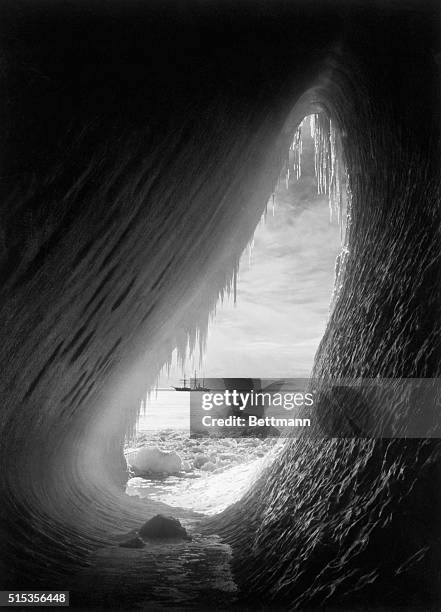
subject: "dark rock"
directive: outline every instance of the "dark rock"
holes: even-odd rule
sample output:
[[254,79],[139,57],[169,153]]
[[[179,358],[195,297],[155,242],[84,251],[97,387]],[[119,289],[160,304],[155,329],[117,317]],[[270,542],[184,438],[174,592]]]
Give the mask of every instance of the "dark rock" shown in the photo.
[[145,547],[145,543],[140,537],[136,537],[129,540],[124,541],[119,544],[120,547],[131,548],[141,548]]
[[174,539],[179,538],[189,540],[191,539],[186,530],[181,524],[179,520],[173,517],[160,514],[158,514],[143,525],[139,531],[140,536],[145,539]]

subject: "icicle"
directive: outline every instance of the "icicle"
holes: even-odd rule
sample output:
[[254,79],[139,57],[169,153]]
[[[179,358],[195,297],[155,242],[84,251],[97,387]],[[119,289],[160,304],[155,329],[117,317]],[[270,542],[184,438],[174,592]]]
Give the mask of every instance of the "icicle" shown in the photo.
[[301,170],[302,148],[303,148],[302,141],[302,124],[300,124],[296,131],[294,135],[293,141],[291,145],[290,152],[290,160],[293,170],[294,175],[297,181],[301,176]]
[[199,368],[202,362],[202,358],[206,350],[207,342],[208,331],[209,321],[209,316],[207,316],[204,322],[203,326],[199,326],[199,335],[198,333],[199,341]]
[[311,133],[314,143],[314,162],[318,193],[328,196],[328,200],[330,213],[330,220],[336,219],[340,229],[341,239],[343,243],[344,219],[344,211],[345,199],[343,193],[343,186],[347,177],[343,162],[342,146],[338,133],[332,120],[323,113],[311,115],[310,123]]
[[[274,191],[270,196],[260,218],[264,223],[270,206],[275,217],[276,195],[283,191],[284,184],[288,190],[291,181],[301,179],[302,167],[302,130],[308,129],[308,121],[314,145],[314,163],[318,193],[328,196],[331,217],[339,222],[342,244],[347,238],[343,229],[350,226],[350,189],[343,161],[341,140],[335,124],[323,112],[306,118],[294,133],[285,163],[274,187]],[[207,313],[206,320],[199,319],[196,325],[192,315],[186,320],[181,333],[170,339],[170,358],[164,362],[169,376],[174,359],[183,372],[187,361],[188,352],[193,364],[199,359],[200,367],[206,347],[208,325],[214,316],[217,299],[224,303],[224,297],[232,295],[235,306],[237,302],[237,289],[239,273],[239,260],[233,261],[231,267],[219,280],[219,290],[216,296],[212,295],[207,302]],[[349,253],[348,249],[343,249],[336,263],[335,297],[339,294]],[[149,394],[144,401],[140,400],[129,409],[130,415],[128,431],[136,430],[139,414],[148,409]],[[254,242],[252,238],[248,241],[248,261],[251,265]],[[147,382],[151,385],[152,379]],[[244,260],[247,255],[243,253]]]
[[252,254],[254,246],[254,236],[251,241],[248,244],[248,262],[249,266],[251,266],[252,260]]
[[261,216],[259,221],[258,226],[259,227],[266,224],[266,220],[268,209],[269,200],[268,200],[265,205],[264,211],[263,212]]
[[310,115],[310,135],[313,140],[315,136],[315,119],[316,115],[315,114],[311,114],[313,115]]

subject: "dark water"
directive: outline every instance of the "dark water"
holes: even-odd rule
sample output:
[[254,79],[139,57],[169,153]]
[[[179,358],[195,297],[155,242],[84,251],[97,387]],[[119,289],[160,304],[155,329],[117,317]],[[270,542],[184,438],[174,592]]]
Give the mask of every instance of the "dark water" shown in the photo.
[[[215,536],[202,536],[195,532],[191,542],[183,542],[168,544],[147,544],[146,549],[132,550],[115,546],[98,550],[91,559],[91,567],[79,576],[75,588],[82,592],[92,589],[87,598],[87,606],[97,605],[111,609],[121,606],[131,609],[174,609],[178,610],[207,609],[223,610],[231,608],[236,598],[237,588],[231,573],[231,548]],[[81,596],[74,597],[72,605],[81,606]],[[184,521],[185,525],[191,534],[191,521]]]

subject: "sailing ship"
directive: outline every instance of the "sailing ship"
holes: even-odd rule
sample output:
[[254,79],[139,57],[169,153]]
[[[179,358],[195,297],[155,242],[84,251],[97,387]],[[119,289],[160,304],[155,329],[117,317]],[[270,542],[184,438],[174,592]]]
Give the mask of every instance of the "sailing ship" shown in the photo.
[[210,391],[210,389],[205,386],[205,381],[206,380],[202,379],[202,385],[198,380],[196,370],[194,379],[189,378],[189,382],[187,385],[187,380],[184,373],[183,382],[183,386],[172,386],[177,391],[183,391],[187,392],[196,391]]

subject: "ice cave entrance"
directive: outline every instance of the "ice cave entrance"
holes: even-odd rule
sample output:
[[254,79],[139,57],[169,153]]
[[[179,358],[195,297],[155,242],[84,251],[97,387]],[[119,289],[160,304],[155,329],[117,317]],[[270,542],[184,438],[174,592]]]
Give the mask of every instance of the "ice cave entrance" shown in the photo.
[[189,388],[194,384],[186,372],[191,371],[195,379],[230,378],[306,378],[310,374],[315,353],[325,328],[336,290],[346,247],[345,240],[348,193],[339,138],[331,120],[323,113],[306,116],[295,132],[282,171],[251,242],[245,250],[240,262],[235,295],[219,304],[209,326],[204,354],[190,354],[185,357],[175,355],[168,369],[162,373],[156,390],[150,393],[142,404],[135,435],[126,448],[126,457],[132,476],[125,492],[211,515],[218,512],[239,499],[265,466],[280,449],[283,441],[276,438],[189,438]]

